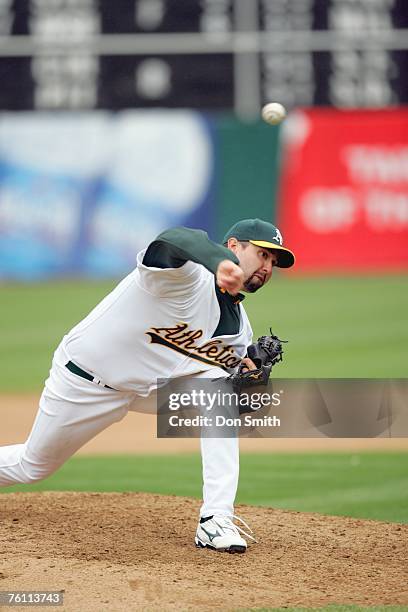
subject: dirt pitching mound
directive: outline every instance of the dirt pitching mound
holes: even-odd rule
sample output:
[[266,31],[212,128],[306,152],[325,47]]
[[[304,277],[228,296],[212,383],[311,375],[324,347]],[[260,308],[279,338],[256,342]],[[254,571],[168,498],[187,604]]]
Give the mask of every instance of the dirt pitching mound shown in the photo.
[[94,612],[104,610],[232,610],[247,608],[290,606],[323,606],[332,603],[352,603],[361,605],[408,604],[408,525],[403,525],[239,505],[237,512],[251,524],[261,543],[251,545],[245,555],[219,553],[195,548],[193,541],[199,504],[198,500],[178,497],[136,493],[53,493],[13,493],[0,496],[0,590],[64,590],[64,607],[68,610]]

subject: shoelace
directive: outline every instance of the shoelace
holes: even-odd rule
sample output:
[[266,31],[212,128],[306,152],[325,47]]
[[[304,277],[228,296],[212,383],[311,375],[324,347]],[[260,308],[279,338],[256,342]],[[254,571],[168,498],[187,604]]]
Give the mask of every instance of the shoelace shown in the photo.
[[[252,535],[254,532],[245,521],[236,515],[229,515],[231,516],[221,517],[226,520],[239,532],[256,543],[259,543],[257,539]],[[232,522],[232,519],[238,520],[242,524],[243,524],[245,528],[252,533],[248,533],[238,525],[237,525]],[[221,528],[223,527],[222,523],[214,515],[213,519]]]

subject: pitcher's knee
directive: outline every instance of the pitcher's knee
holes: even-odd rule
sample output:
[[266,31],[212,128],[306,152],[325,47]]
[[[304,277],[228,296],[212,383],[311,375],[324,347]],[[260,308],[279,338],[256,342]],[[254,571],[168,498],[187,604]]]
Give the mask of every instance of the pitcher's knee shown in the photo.
[[22,479],[21,482],[25,484],[31,484],[42,480],[46,478],[56,471],[59,466],[47,465],[49,464],[36,463],[25,458],[22,458],[20,462],[21,474]]

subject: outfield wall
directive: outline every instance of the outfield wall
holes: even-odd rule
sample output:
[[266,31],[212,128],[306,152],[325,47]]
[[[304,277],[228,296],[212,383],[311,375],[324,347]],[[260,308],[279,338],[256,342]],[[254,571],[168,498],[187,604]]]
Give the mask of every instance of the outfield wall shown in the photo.
[[73,113],[4,113],[0,121],[0,280],[36,280],[68,276],[103,277],[123,276],[134,266],[135,254],[166,227],[181,225],[204,228],[217,241],[237,219],[257,216],[278,223],[288,245],[296,252],[298,271],[405,271],[408,267],[408,110],[374,111],[339,111],[331,109],[297,110],[289,114],[282,128],[269,126],[262,122],[243,123],[231,115],[204,115],[197,112],[168,110]]
[[286,238],[297,254],[297,270],[331,272],[338,270],[370,272],[407,270],[408,266],[408,111],[400,109],[376,111],[356,110],[347,112],[331,109],[295,110],[284,125],[283,154],[279,215],[279,223]]
[[242,124],[230,116],[212,117],[189,111],[156,110],[152,111],[126,111],[115,114],[103,112],[65,114],[11,113],[2,115],[0,126],[0,279],[35,280],[65,276],[111,277],[123,275],[134,266],[135,254],[165,228],[178,225],[203,228],[218,241],[227,228],[239,218],[254,215],[273,220],[277,169],[277,131],[272,131],[264,124]]

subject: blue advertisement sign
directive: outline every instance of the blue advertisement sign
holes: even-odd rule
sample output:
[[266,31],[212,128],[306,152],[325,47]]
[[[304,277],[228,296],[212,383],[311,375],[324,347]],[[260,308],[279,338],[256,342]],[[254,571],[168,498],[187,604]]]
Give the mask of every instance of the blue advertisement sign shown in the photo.
[[32,280],[63,276],[107,277],[127,274],[134,266],[136,254],[166,228],[181,225],[196,226],[211,232],[213,220],[214,160],[214,146],[211,127],[206,119],[192,111],[128,111],[115,115],[107,113],[65,114],[4,114],[0,121],[0,279]]

